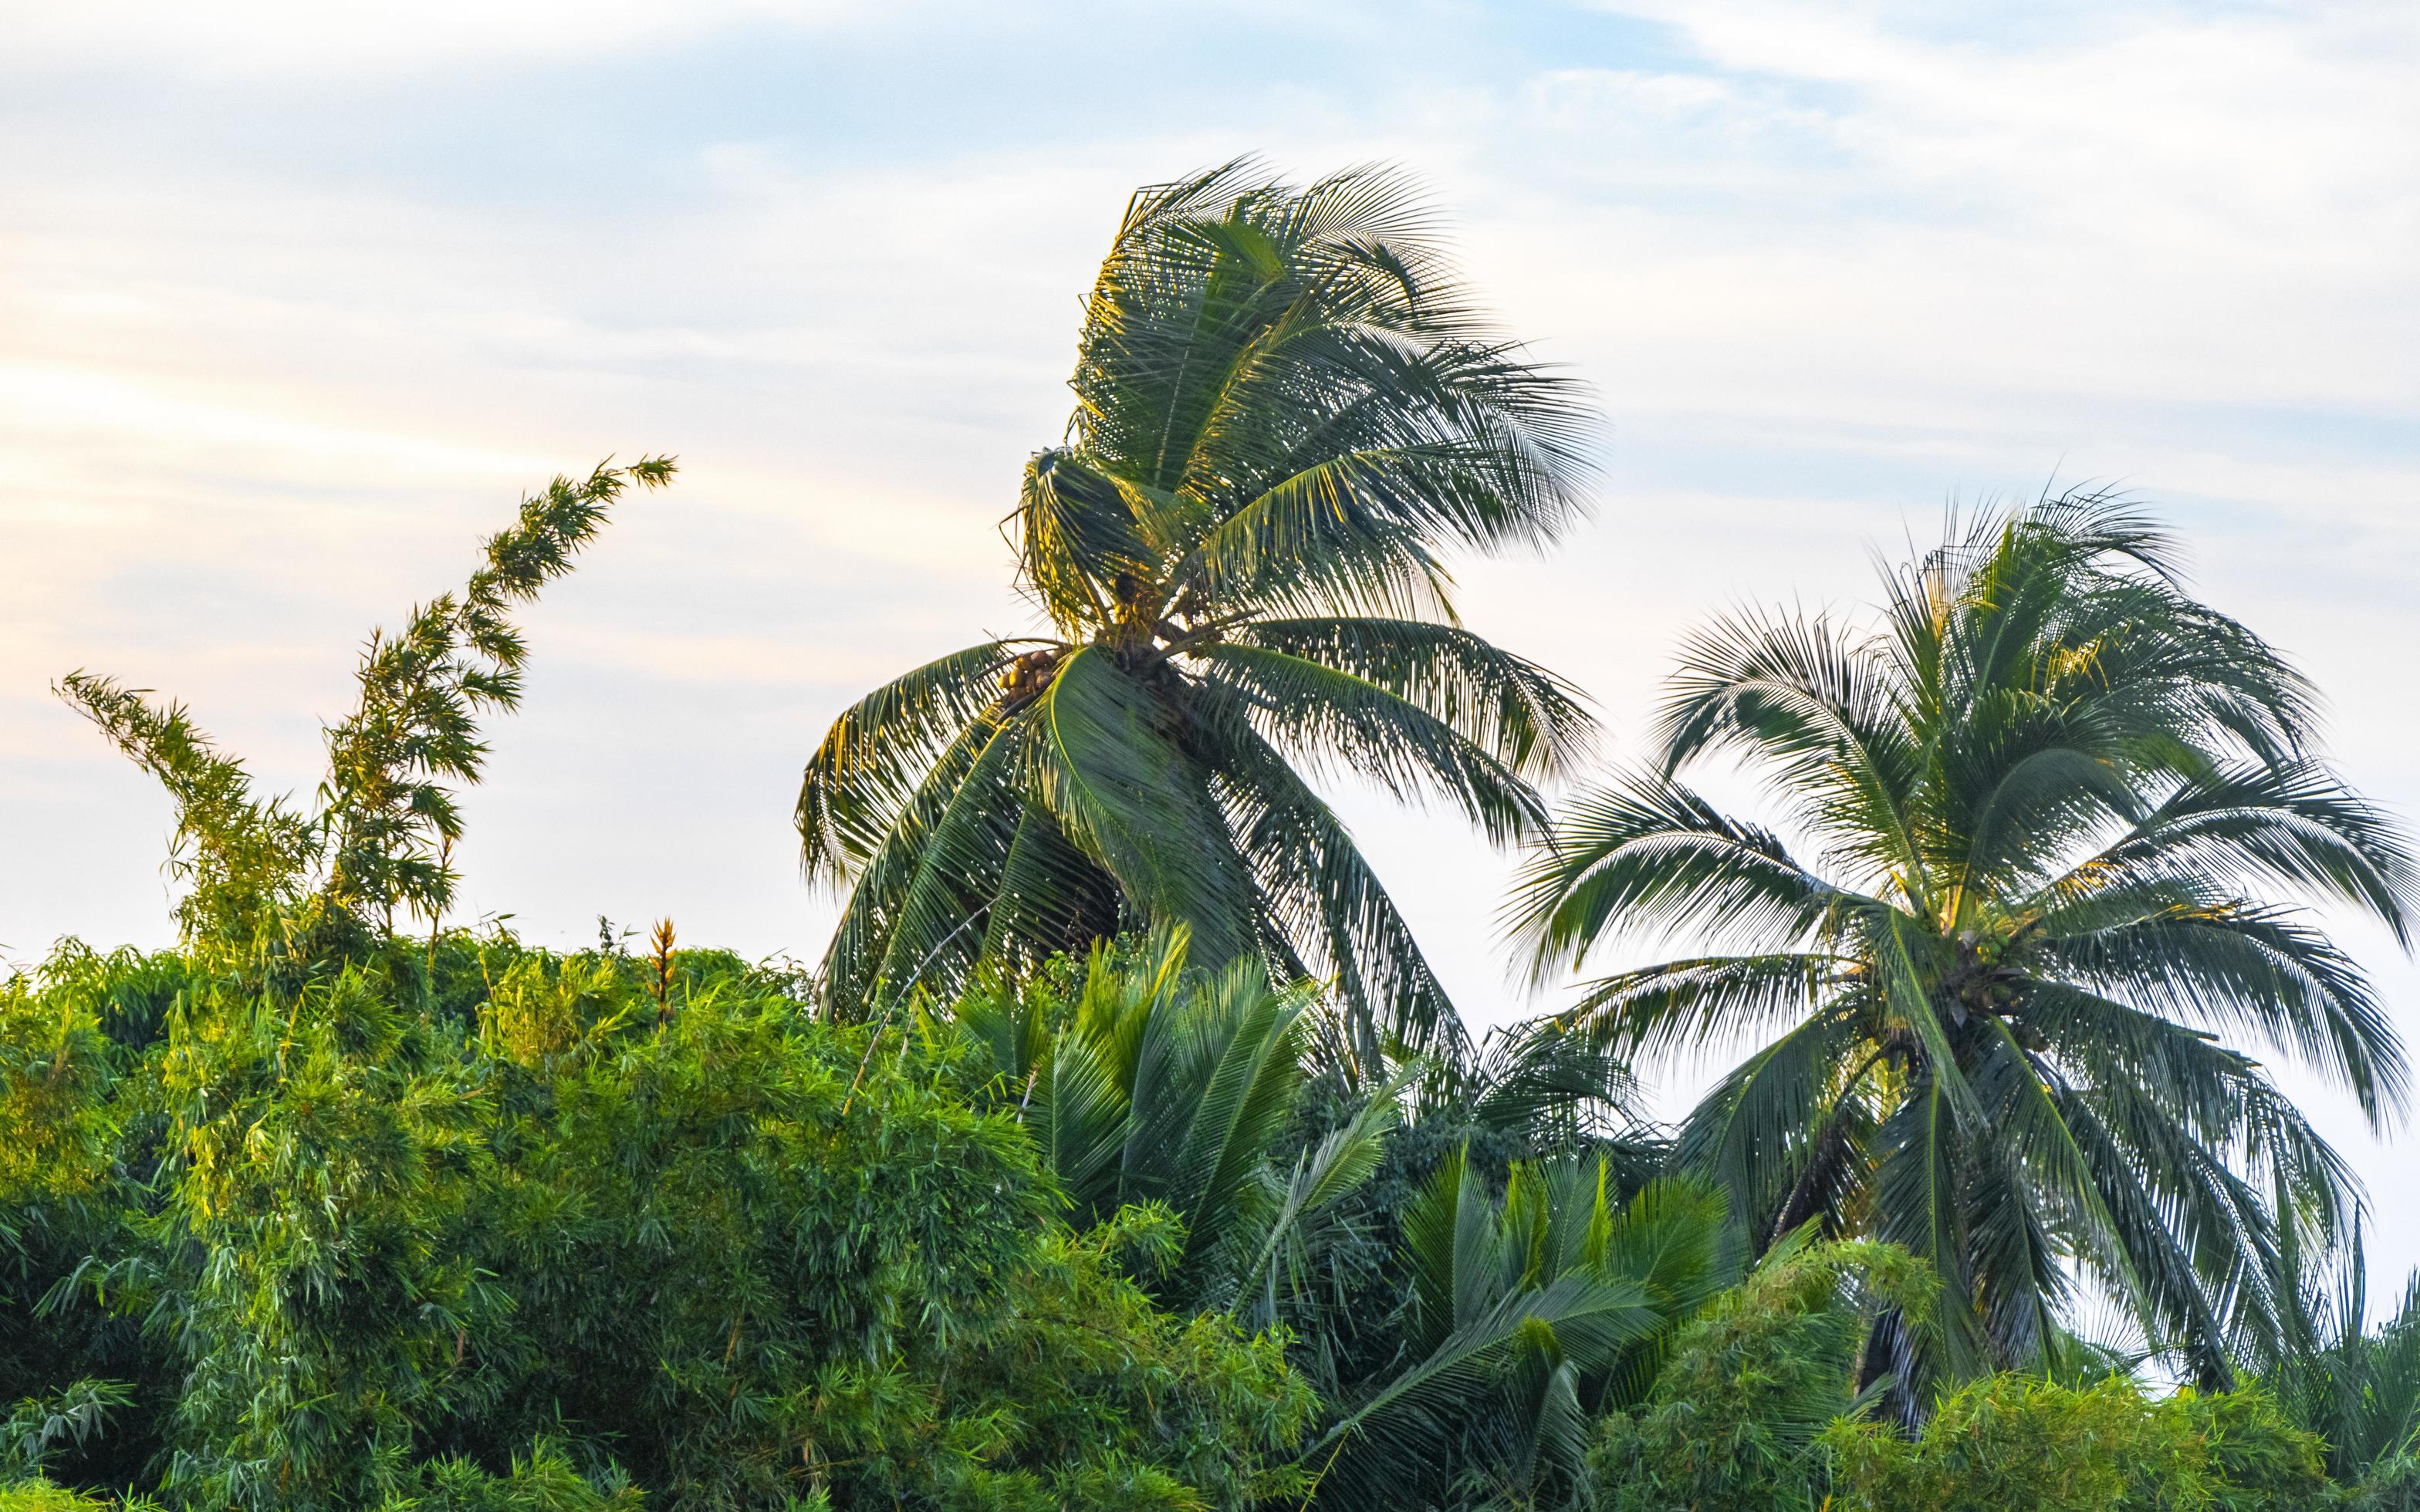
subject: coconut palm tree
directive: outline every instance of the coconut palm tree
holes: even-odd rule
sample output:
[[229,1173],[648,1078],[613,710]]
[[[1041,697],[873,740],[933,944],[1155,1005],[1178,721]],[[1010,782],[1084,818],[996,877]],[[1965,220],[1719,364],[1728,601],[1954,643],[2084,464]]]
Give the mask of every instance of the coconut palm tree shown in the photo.
[[1444,553],[1548,540],[1575,515],[1584,419],[1575,390],[1492,332],[1441,255],[1420,197],[1389,172],[1356,169],[1296,191],[1233,164],[1137,194],[1120,225],[1085,312],[1066,440],[1030,459],[1012,522],[1020,581],[1048,633],[984,642],[913,671],[842,714],[806,768],[796,816],[810,876],[851,890],[824,967],[832,1009],[845,1014],[914,983],[954,985],[979,958],[1028,964],[1144,920],[1185,922],[1199,961],[1264,955],[1282,980],[1331,975],[1374,1044],[1385,1030],[1419,1043],[1458,1036],[1454,1012],[1388,897],[1313,782],[1333,774],[1452,804],[1497,841],[1534,834],[1544,819],[1533,782],[1566,766],[1590,729],[1565,684],[1460,627],[1452,613]]
[[[2057,1319],[2081,1284],[2103,1287],[2131,1305],[2148,1335],[2206,1378],[2226,1379],[2230,1357],[2274,1357],[2289,1300],[2279,1287],[2281,1227],[2329,1243],[2352,1201],[2350,1175],[2237,1037],[2297,1057],[2350,1090],[2375,1126],[2401,1105],[2404,1052],[2362,972],[2295,901],[2366,913],[2406,940],[2416,887],[2412,852],[2386,817],[2348,790],[2315,750],[2313,694],[2270,645],[2181,591],[2166,537],[2108,496],[2075,493],[1976,521],[1909,568],[1891,572],[1876,625],[1797,613],[1729,618],[1689,641],[1663,708],[1651,766],[1579,802],[1527,875],[1514,912],[1544,972],[1661,932],[1704,936],[1708,951],[1595,980],[1569,1017],[1619,1055],[1664,1055],[1751,1037],[1761,1045],[1702,1099],[1678,1134],[1676,1159],[1727,1184],[1764,1243],[1806,1222],[1904,1244],[1942,1273],[1949,1364],[2037,1362],[2058,1347]],[[1731,816],[1675,775],[1720,755],[1766,779],[1778,828]]]

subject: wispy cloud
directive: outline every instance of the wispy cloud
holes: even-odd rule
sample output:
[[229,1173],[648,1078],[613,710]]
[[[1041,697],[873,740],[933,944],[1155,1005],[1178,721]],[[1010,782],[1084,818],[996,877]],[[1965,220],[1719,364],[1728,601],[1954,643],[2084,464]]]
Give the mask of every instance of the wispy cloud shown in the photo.
[[566,60],[692,40],[743,24],[812,29],[857,21],[873,14],[900,15],[897,4],[876,8],[858,0],[418,0],[412,4],[325,5],[301,0],[216,0],[207,5],[163,5],[152,0],[81,0],[70,6],[35,2],[4,8],[12,49],[22,61],[69,65],[152,68],[212,76],[256,76],[284,72],[407,72],[449,64],[547,59]]

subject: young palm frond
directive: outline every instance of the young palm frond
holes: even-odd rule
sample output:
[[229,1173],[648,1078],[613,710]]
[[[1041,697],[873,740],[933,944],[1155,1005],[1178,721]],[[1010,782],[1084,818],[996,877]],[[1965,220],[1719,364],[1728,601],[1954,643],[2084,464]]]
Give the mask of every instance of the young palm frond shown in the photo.
[[1135,196],[1087,302],[1067,436],[1029,463],[1013,519],[1019,581],[1053,633],[973,647],[903,677],[842,715],[806,768],[796,814],[809,876],[850,891],[824,973],[832,1010],[849,1015],[917,980],[949,987],[985,958],[1025,968],[1135,922],[1183,922],[1203,959],[1257,955],[1281,976],[1330,975],[1358,1017],[1364,1044],[1458,1045],[1459,1022],[1388,898],[1308,778],[1363,779],[1405,800],[1449,804],[1499,842],[1539,834],[1545,819],[1535,783],[1569,770],[1592,728],[1569,686],[1454,623],[1445,563],[1450,552],[1547,541],[1576,515],[1587,420],[1578,391],[1493,332],[1441,251],[1422,197],[1391,172],[1357,168],[1298,190],[1237,162]]
[[1444,1163],[1404,1216],[1403,1263],[1413,1280],[1404,1361],[1347,1403],[1303,1458],[1317,1476],[1321,1504],[1349,1507],[1447,1504],[1458,1494],[1482,1504],[1551,1504],[1553,1490],[1573,1485],[1593,1425],[1607,1410],[1630,1405],[1650,1385],[1670,1333],[1741,1274],[1742,1255],[1728,1238],[1721,1194],[1685,1181],[1651,1183],[1625,1205],[1616,1198],[1609,1161],[1564,1159],[1516,1165],[1500,1200],[1473,1164],[1458,1156]]
[[1017,990],[987,972],[946,1011],[947,1021],[982,1050],[992,1073],[988,1101],[1016,1114],[1070,1206],[1070,1220],[1085,1230],[1113,1221],[1123,1209],[1156,1203],[1180,1221],[1184,1236],[1157,1286],[1193,1308],[1218,1307],[1263,1326],[1299,1290],[1315,1230],[1373,1171],[1385,1138],[1397,1125],[1409,1072],[1399,1072],[1364,1088],[1345,1120],[1287,1164],[1280,1160],[1313,1068],[1318,991],[1308,982],[1279,989],[1249,956],[1210,971],[1188,969],[1190,940],[1183,926],[1162,926],[1133,949],[1096,944],[1070,1002],[1042,985]]
[[[1716,624],[1688,643],[1661,717],[1652,767],[1577,803],[1529,870],[1513,906],[1540,973],[1575,964],[1623,934],[1701,938],[1703,953],[1592,981],[1561,1023],[1620,1055],[1663,1056],[1735,1037],[1761,1046],[1715,1086],[1679,1131],[1676,1156],[1738,1195],[1762,1244],[1804,1223],[1899,1243],[1939,1268],[1947,1289],[1941,1345],[1958,1366],[2042,1362],[2061,1347],[2060,1318],[2082,1282],[2113,1291],[2198,1377],[2226,1380],[2233,1359],[2274,1359],[2292,1308],[2280,1254],[2341,1237],[2355,1197],[2345,1165],[2229,1037],[2248,1035],[2330,1075],[2379,1123],[2402,1105],[2408,1072],[2402,1045],[2363,973],[2292,902],[2352,907],[2408,939],[2420,875],[2397,826],[2347,788],[2318,754],[2312,690],[2273,648],[2182,592],[2166,538],[2123,503],[2081,492],[1978,520],[1913,566],[1890,571],[1879,625],[1869,632],[1828,617],[1743,615]],[[1722,755],[1762,776],[1780,811],[1771,827],[1729,816],[1680,779],[1688,764]]]
[[[2392,1480],[2406,1489],[2420,1482],[2420,1274],[2409,1279],[2395,1315],[2374,1328],[2369,1323],[2366,1255],[2358,1229],[2336,1264],[2308,1274],[2304,1257],[2287,1229],[2281,1269],[2289,1304],[2285,1350],[2261,1381],[2298,1425],[2321,1438],[2331,1478],[2346,1484]],[[2380,1497],[2378,1504],[2394,1504],[2397,1498]]]

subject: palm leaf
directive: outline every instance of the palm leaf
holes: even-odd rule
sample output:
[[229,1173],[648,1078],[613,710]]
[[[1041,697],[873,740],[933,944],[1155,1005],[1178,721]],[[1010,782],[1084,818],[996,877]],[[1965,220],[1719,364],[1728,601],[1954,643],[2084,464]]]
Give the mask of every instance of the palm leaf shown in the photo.
[[1298,619],[1255,619],[1234,628],[1233,638],[1262,648],[1313,661],[1363,680],[1416,705],[1525,777],[1534,779],[1568,772],[1589,750],[1595,732],[1576,689],[1545,669],[1505,652],[1459,626],[1400,619],[1324,617]]
[[1251,903],[1231,838],[1208,793],[1206,774],[1167,737],[1159,706],[1097,648],[1085,648],[1067,657],[1033,709],[1037,731],[1029,760],[1030,779],[1063,833],[1117,880],[1123,891],[1156,918],[1182,920],[1191,929],[1196,949],[1214,960],[1230,960],[1252,948]]
[[1374,684],[1308,659],[1254,647],[1215,644],[1199,652],[1207,677],[1250,709],[1265,737],[1317,768],[1324,758],[1404,799],[1434,792],[1452,801],[1492,840],[1501,842],[1542,830],[1546,820],[1543,801],[1519,775],[1443,721]]
[[921,783],[967,729],[999,697],[999,674],[1029,642],[994,640],[927,664],[868,695],[836,719],[804,771],[795,819],[801,837],[803,863],[810,876],[837,886],[851,880],[900,822]]

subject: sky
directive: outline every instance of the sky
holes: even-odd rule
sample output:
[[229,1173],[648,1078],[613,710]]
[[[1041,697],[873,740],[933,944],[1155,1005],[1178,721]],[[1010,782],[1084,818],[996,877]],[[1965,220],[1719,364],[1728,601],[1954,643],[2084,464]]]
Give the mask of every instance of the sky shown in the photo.
[[[1592,518],[1546,555],[1456,563],[1469,625],[1569,675],[1596,700],[1613,761],[1635,748],[1676,643],[1694,623],[1741,604],[1855,608],[1873,596],[1873,558],[1936,536],[1944,512],[2088,482],[2127,487],[2185,538],[2198,592],[2288,650],[2334,699],[2334,751],[2356,786],[2409,816],[2420,812],[2420,10],[2405,4],[1462,4],[975,5],[845,0],[423,0],[417,4],[0,0],[0,960],[38,961],[59,936],[154,945],[170,939],[165,799],[49,691],[78,667],[176,696],[272,791],[310,792],[363,636],[459,580],[524,491],[610,455],[678,454],[677,486],[633,501],[527,620],[535,651],[521,712],[494,726],[487,782],[468,796],[463,909],[553,944],[672,917],[685,939],[814,960],[836,908],[801,884],[789,816],[801,764],[840,708],[907,667],[1029,623],[1000,530],[1024,457],[1061,438],[1079,301],[1132,189],[1248,152],[1297,177],[1383,159],[1429,184],[1472,279],[1514,333],[1590,383],[1606,418]],[[1554,1004],[1514,985],[1495,923],[1513,861],[1432,814],[1336,796],[1470,1019],[1496,1024]],[[2371,1185],[2374,1268],[2398,1285],[2420,1254],[2402,1144],[2375,1141],[2344,1098],[2281,1068]],[[2380,931],[2344,932],[2420,1041],[2420,977]],[[1684,1106],[1703,1067],[1665,1078],[1668,1107]]]

